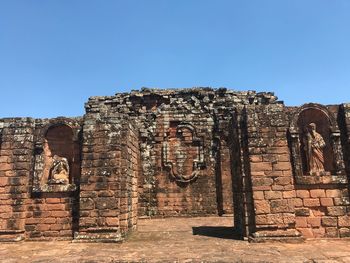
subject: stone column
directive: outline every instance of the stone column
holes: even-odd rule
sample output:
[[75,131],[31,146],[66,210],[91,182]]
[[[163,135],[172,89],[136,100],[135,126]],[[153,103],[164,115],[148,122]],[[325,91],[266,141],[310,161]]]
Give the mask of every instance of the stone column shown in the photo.
[[4,119],[1,124],[0,171],[0,241],[22,241],[25,237],[26,200],[28,197],[28,181],[32,167],[33,137],[33,120],[28,118],[18,118],[14,119]]
[[290,152],[288,147],[287,134],[287,129],[288,125],[285,114],[283,103],[263,106],[247,106],[247,133],[250,176],[254,209],[254,214],[248,215],[254,218],[254,227],[249,234],[250,241],[257,242],[276,240],[301,241],[301,235],[295,228],[295,214],[294,199],[296,195],[293,182]]
[[[137,201],[135,202],[135,191],[137,184],[135,181],[136,174],[133,170],[137,160],[130,155],[135,155],[136,147],[132,148],[130,145],[131,138],[130,133],[132,126],[127,121],[125,116],[116,116],[110,115],[102,117],[92,114],[87,114],[84,121],[83,132],[82,163],[82,167],[80,191],[80,211],[79,230],[75,235],[75,242],[121,242],[128,231],[136,226],[135,212],[137,211]],[[137,138],[133,138],[133,144],[138,145]]]

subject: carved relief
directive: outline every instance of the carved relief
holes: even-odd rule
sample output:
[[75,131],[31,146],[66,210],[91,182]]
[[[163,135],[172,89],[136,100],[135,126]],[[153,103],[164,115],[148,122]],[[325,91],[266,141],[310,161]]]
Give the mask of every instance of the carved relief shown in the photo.
[[55,155],[54,155],[52,163],[50,169],[50,177],[48,182],[52,184],[68,184],[69,182],[69,164],[67,158],[62,157]]
[[167,135],[163,144],[163,165],[168,168],[172,177],[179,182],[189,182],[194,180],[199,175],[201,167],[204,165],[203,152],[203,141],[199,138],[197,138],[195,129],[192,125],[185,123],[178,124],[172,121],[168,130]]

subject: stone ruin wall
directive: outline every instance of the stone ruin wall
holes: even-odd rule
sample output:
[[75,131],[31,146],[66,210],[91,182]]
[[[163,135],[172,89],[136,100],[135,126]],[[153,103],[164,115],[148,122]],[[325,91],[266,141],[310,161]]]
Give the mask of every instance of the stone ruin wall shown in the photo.
[[[283,239],[295,241],[303,238],[334,237],[350,237],[350,207],[348,187],[349,164],[350,104],[327,106],[316,104],[306,104],[301,107],[287,107],[271,93],[240,92],[224,89],[199,88],[172,90],[145,89],[113,96],[91,97],[85,106],[86,114],[80,118],[62,118],[48,119],[14,118],[0,119],[1,144],[0,149],[0,241],[24,240],[72,239],[76,242],[95,241],[121,241],[128,233],[136,228],[138,217],[190,216],[223,214],[234,215],[235,228],[242,236],[256,242]],[[315,122],[318,130],[325,139],[325,172],[315,175],[308,175],[303,148],[304,125]],[[69,180],[65,183],[52,182],[50,176],[54,155],[65,157],[69,164]]]

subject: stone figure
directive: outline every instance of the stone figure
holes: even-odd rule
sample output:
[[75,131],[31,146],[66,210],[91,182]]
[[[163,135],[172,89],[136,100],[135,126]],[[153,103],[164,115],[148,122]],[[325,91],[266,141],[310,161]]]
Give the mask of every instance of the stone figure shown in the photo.
[[324,168],[324,158],[323,149],[326,145],[324,140],[322,136],[316,130],[316,124],[314,123],[310,123],[307,128],[307,132],[305,137],[305,146],[308,169],[308,170],[310,174],[318,174],[325,171]]
[[69,182],[69,164],[67,158],[61,157],[57,155],[54,155],[52,164],[50,170],[50,181],[48,182],[55,184],[68,184]]

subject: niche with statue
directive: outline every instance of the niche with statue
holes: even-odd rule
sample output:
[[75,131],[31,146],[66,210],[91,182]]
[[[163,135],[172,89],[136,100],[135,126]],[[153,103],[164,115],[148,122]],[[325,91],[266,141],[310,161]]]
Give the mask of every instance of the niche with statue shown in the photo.
[[33,192],[54,192],[75,191],[80,175],[80,147],[79,138],[80,126],[78,122],[70,119],[58,119],[40,128],[36,136],[35,151],[35,164],[34,169]]
[[297,183],[306,184],[331,183],[346,183],[345,170],[339,130],[336,121],[326,107],[318,104],[306,104],[300,108],[295,114],[290,126],[291,150],[293,161],[293,169]]

